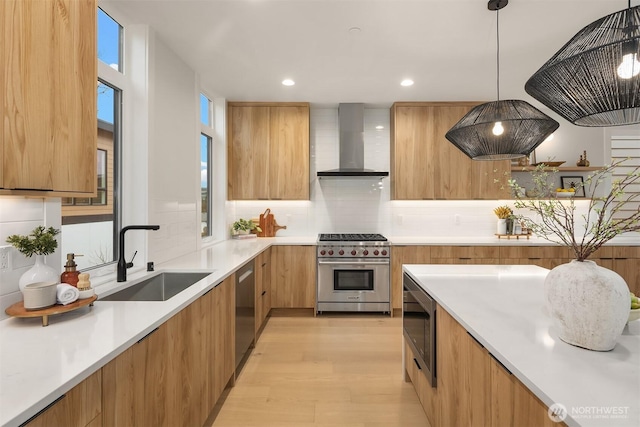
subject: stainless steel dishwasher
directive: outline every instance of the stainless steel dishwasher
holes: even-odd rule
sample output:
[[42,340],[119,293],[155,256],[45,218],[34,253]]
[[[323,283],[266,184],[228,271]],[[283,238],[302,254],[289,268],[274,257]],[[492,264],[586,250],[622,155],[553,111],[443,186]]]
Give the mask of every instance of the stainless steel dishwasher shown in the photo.
[[237,368],[253,344],[255,336],[255,285],[254,260],[251,260],[240,268],[236,273],[236,318],[235,322],[236,360],[236,368]]

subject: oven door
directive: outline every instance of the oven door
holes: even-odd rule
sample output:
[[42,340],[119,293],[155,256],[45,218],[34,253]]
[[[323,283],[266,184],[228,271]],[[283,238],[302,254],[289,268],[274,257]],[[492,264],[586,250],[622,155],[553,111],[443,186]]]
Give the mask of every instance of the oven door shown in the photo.
[[325,302],[382,303],[389,303],[390,299],[389,270],[389,259],[339,259],[325,258],[318,260],[318,285],[317,294],[318,302]]

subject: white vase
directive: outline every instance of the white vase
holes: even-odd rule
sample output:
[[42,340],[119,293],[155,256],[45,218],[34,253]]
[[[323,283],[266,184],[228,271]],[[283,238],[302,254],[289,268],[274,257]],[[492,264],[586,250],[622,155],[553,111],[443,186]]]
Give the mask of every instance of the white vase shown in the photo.
[[20,277],[19,284],[20,291],[23,291],[27,284],[39,282],[54,282],[59,283],[60,276],[56,269],[49,266],[44,263],[44,255],[35,255],[35,264]]
[[507,220],[505,219],[498,219],[497,222],[497,234],[503,235],[506,234],[507,228],[507,223],[506,225]]
[[599,266],[593,261],[574,261],[556,267],[550,271],[545,280],[545,297],[553,323],[561,340],[576,346],[598,351],[608,351],[613,349],[627,322],[630,309],[629,290],[624,279],[615,272]]

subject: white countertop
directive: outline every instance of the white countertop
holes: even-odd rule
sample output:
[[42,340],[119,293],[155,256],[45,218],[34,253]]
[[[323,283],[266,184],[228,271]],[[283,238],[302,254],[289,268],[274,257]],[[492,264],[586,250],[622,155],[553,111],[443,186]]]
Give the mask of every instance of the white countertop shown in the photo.
[[[156,271],[171,270],[212,271],[213,273],[167,301],[161,302],[124,302],[96,301],[93,307],[85,307],[76,311],[50,317],[48,327],[41,327],[41,318],[21,319],[11,318],[0,321],[0,426],[16,426],[25,421],[86,378],[133,344],[226,278],[241,266],[271,245],[314,245],[317,237],[262,238],[242,240],[228,240],[202,250],[156,266]],[[141,271],[128,274],[128,282],[122,283],[112,282],[96,287],[98,296],[112,293],[114,289],[128,286],[153,273]]]
[[[628,324],[613,350],[609,352],[594,352],[569,345],[559,339],[544,308],[543,282],[549,270],[533,266],[457,265],[404,265],[403,269],[412,277],[450,314],[541,400],[548,406],[559,402],[567,408],[569,417],[564,421],[571,426],[640,426],[640,320]],[[601,411],[618,411],[614,418]]]

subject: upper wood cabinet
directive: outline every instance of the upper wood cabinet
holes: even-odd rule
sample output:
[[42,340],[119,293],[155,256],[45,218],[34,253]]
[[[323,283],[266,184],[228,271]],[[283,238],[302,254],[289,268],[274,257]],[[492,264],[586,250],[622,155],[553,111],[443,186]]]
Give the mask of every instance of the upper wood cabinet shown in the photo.
[[391,109],[391,198],[397,200],[450,199],[496,199],[508,197],[508,190],[494,183],[494,179],[502,179],[510,173],[510,161],[473,161],[445,138],[445,133],[478,103],[466,102],[430,102],[428,103],[394,103]]
[[229,102],[227,107],[228,127],[228,199],[233,200],[253,200],[257,199],[288,200],[309,200],[309,103],[251,103]]
[[26,190],[45,190],[72,194],[95,195],[96,187],[97,115],[96,106],[97,63],[96,48],[96,23],[97,9],[96,0],[3,0],[0,12],[2,43],[0,50],[2,93],[0,148],[0,187],[10,191],[4,194],[17,194]]

